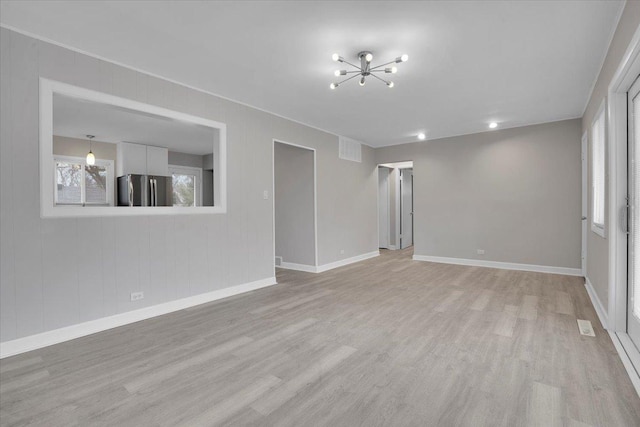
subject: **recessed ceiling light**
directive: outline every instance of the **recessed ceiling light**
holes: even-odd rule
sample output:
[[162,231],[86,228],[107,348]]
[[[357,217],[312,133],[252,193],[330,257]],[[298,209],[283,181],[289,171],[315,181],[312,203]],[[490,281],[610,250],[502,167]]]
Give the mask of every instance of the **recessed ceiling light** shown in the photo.
[[417,136],[419,140],[424,140],[426,139],[426,135],[423,133],[419,133]]
[[489,128],[493,129],[497,128],[498,124],[496,122],[492,122],[489,124]]

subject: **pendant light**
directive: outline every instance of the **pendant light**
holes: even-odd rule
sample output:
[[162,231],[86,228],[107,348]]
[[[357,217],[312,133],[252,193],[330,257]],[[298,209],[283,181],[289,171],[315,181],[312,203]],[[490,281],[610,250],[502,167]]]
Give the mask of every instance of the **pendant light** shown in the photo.
[[86,157],[86,164],[89,165],[95,165],[95,156],[92,152],[91,147],[92,149],[92,139],[96,136],[92,135],[86,135],[90,142],[90,150]]

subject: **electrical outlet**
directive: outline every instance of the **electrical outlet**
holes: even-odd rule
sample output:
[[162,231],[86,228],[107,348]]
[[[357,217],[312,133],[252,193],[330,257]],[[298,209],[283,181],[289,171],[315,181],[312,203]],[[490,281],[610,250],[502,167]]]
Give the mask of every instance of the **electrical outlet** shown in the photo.
[[479,255],[483,255],[485,254],[485,250],[483,249],[477,249],[477,254]]
[[264,200],[268,200],[269,196],[269,194],[268,190],[264,190],[263,193],[263,198]]
[[342,250],[341,248],[340,253],[342,256],[345,252],[345,250],[343,249]]
[[142,292],[132,292],[130,295],[130,299],[131,301],[135,301],[140,300],[144,298],[144,293]]

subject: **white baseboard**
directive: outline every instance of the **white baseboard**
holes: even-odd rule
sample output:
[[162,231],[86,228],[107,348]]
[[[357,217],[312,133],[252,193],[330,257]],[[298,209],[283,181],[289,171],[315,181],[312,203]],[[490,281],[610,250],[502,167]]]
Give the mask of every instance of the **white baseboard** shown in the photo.
[[[640,395],[640,376],[636,370],[630,357],[625,348],[626,347],[636,347],[631,341],[627,334],[619,334],[609,330],[608,332],[620,358],[639,397]],[[627,340],[626,344],[622,342]]]
[[117,327],[210,302],[273,285],[277,284],[275,276],[264,279],[222,289],[144,308],[57,329],[5,342],[0,343],[0,359],[85,336]]
[[397,247],[394,245],[389,245],[388,248],[390,250],[397,250]]
[[321,273],[333,269],[344,266],[361,261],[375,257],[380,255],[379,249],[375,251],[371,252],[340,260],[332,263],[326,264],[316,267],[316,272]]
[[608,329],[608,317],[607,312],[604,307],[590,281],[589,278],[585,278],[585,287],[597,314],[600,321],[604,329]]
[[501,262],[470,259],[455,258],[432,256],[414,255],[412,260],[440,263],[462,265],[484,267],[512,270],[540,272],[576,276],[582,276],[581,268],[573,268],[549,266],[544,266],[529,264],[524,264]]
[[284,262],[277,268],[281,268],[314,273],[320,273],[344,266],[361,261],[381,255],[380,254],[379,250],[359,255],[319,266],[314,266]]
[[282,261],[280,265],[276,266],[276,267],[280,268],[293,270],[307,272],[316,273],[317,271],[317,267],[315,266],[302,264],[292,263]]

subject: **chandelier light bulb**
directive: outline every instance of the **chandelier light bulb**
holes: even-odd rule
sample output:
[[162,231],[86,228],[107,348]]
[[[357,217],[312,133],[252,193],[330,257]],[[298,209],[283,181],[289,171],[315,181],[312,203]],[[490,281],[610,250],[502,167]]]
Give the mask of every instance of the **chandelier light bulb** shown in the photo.
[[331,89],[334,89],[338,87],[338,84],[336,83],[331,83],[330,86]]
[[409,56],[407,54],[403,54],[401,57],[401,61],[404,62],[406,62],[407,61]]
[[371,53],[367,53],[365,56],[365,60],[368,62],[371,62],[373,58],[372,54]]
[[364,86],[365,84],[365,78],[364,76],[360,79],[359,84],[360,86]]
[[493,129],[497,128],[498,124],[496,122],[492,122],[489,124],[489,128]]
[[334,73],[335,76],[340,76],[341,73],[340,70],[336,70]]
[[419,140],[424,140],[426,139],[426,135],[423,133],[419,133],[417,136]]
[[394,83],[392,82],[388,82],[387,85],[389,88],[393,88],[394,87]]
[[397,73],[397,67],[393,66],[395,67],[387,68],[384,69],[385,73],[390,73],[394,74]]
[[336,53],[334,53],[332,56],[332,60],[337,62],[338,60],[339,62],[340,56]]

